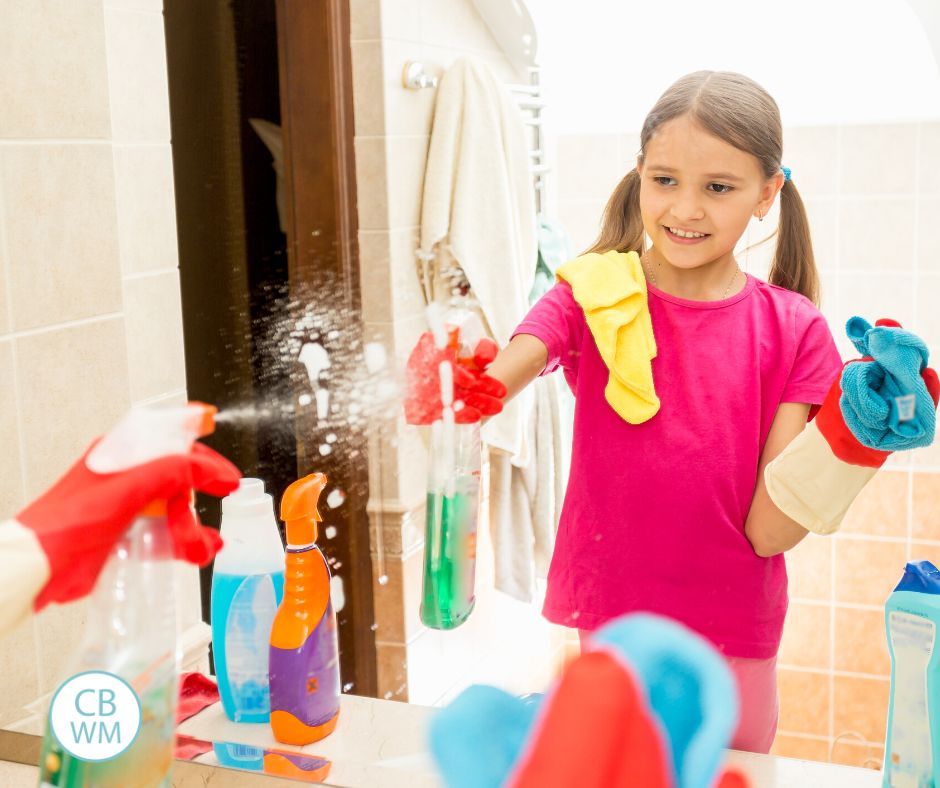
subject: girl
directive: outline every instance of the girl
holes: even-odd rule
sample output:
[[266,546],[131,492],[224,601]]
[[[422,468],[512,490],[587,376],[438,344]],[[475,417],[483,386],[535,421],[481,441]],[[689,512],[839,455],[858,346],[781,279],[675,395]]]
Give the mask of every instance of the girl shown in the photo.
[[[763,469],[805,427],[812,407],[820,405],[842,365],[833,338],[817,307],[818,281],[805,211],[795,185],[781,165],[782,131],[777,104],[757,83],[736,73],[702,71],[682,77],[663,94],[644,122],[636,166],[621,180],[606,208],[601,233],[591,252],[638,253],[656,351],[650,362],[656,397],[646,402],[652,412],[629,423],[605,395],[611,375],[571,284],[562,280],[535,305],[486,373],[506,385],[508,399],[539,375],[562,369],[576,397],[571,472],[548,579],[544,613],[549,620],[587,633],[620,614],[643,609],[675,618],[709,638],[727,657],[740,685],[741,721],[731,747],[768,752],[777,726],[776,658],[787,604],[787,580],[783,554],[808,532],[776,508],[764,488]],[[768,284],[742,271],[733,251],[753,215],[762,220],[779,194],[781,202],[778,237]]]

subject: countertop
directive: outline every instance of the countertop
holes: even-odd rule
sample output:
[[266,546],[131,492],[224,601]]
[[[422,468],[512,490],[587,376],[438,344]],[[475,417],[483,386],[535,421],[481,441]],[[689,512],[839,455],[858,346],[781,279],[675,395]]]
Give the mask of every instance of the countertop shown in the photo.
[[[428,719],[435,709],[429,707],[344,695],[337,729],[331,736],[320,742],[300,748],[276,744],[268,726],[236,724],[227,720],[219,703],[209,707],[180,726],[180,732],[200,739],[236,742],[255,746],[295,750],[333,761],[327,784],[347,788],[440,788],[441,784],[425,749],[425,732]],[[728,763],[739,766],[750,778],[754,788],[878,788],[881,782],[880,773],[871,770],[741,752],[729,751]],[[211,762],[211,753],[199,759]]]

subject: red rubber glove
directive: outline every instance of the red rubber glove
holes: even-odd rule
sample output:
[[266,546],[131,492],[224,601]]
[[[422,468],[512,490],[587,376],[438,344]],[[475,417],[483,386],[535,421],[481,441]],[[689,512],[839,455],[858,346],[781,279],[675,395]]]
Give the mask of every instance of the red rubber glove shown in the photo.
[[499,381],[485,374],[486,369],[497,355],[498,347],[493,340],[484,337],[477,345],[472,359],[458,359],[452,344],[442,349],[437,347],[432,332],[424,332],[410,354],[406,367],[407,389],[404,405],[406,420],[409,424],[426,425],[442,418],[443,408],[440,389],[439,367],[442,362],[450,363],[453,373],[455,406],[459,401],[463,405],[455,407],[455,422],[463,424],[478,422],[485,416],[497,415],[502,409],[502,399],[506,394],[506,387]]
[[218,532],[199,523],[190,506],[191,491],[196,490],[221,497],[238,487],[240,473],[234,465],[207,446],[196,442],[188,454],[171,455],[115,473],[99,474],[87,469],[85,459],[93,446],[49,489],[16,516],[17,522],[34,531],[50,565],[50,578],[33,603],[37,612],[50,602],[64,603],[83,597],[91,591],[113,547],[138,515],[153,501],[166,501],[168,522],[176,557],[200,565],[208,563],[223,545]]

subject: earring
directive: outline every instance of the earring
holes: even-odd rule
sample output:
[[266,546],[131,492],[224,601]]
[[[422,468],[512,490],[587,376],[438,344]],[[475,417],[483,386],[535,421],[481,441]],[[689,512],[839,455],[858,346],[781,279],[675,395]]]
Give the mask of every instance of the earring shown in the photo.
[[764,221],[763,220],[763,213],[760,211],[758,211],[758,217],[760,222]]

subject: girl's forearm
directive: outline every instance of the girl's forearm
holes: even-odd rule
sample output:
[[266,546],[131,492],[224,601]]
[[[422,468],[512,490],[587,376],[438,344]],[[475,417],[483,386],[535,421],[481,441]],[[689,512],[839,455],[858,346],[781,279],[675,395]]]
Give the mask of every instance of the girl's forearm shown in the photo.
[[528,334],[519,334],[512,339],[508,345],[499,352],[493,362],[486,370],[486,374],[497,379],[507,387],[507,393],[503,402],[507,402],[520,392],[544,370],[548,357],[547,347],[540,339]]

